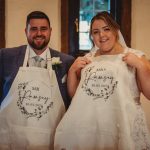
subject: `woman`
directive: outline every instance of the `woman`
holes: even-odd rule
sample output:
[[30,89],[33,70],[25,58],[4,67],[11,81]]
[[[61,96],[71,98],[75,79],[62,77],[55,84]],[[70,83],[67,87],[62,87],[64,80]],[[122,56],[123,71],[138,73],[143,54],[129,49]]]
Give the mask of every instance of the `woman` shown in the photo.
[[128,48],[122,40],[120,42],[119,28],[118,24],[113,20],[109,13],[105,12],[100,12],[91,20],[90,35],[96,49],[85,56],[77,58],[69,70],[68,81],[68,89],[71,97],[73,97],[72,102],[69,109],[60,123],[57,129],[55,139],[55,149],[78,150],[144,150],[150,150],[150,135],[146,123],[143,111],[140,102],[140,94],[141,92],[150,100],[150,65],[144,56],[144,54],[140,51]]

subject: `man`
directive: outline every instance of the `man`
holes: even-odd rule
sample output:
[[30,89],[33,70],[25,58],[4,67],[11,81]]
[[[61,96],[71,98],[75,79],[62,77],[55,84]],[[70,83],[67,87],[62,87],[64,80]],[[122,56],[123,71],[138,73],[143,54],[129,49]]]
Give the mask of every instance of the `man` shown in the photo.
[[[11,150],[38,149],[42,150],[53,149],[53,139],[56,128],[65,111],[65,106],[67,110],[70,103],[66,85],[66,75],[70,66],[73,63],[74,59],[73,57],[59,52],[48,47],[49,42],[52,30],[48,16],[44,13],[40,11],[33,11],[27,16],[25,33],[27,38],[28,45],[23,45],[19,47],[2,49],[0,51],[0,90],[1,95],[0,100],[1,104],[0,113],[0,149],[6,148]],[[36,61],[38,57],[39,61]]]

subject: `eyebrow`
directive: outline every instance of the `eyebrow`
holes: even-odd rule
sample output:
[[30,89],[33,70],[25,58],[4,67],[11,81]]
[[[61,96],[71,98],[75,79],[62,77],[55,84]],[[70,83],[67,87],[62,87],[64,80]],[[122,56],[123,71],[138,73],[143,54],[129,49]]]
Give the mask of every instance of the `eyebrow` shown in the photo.
[[48,27],[46,26],[38,26],[40,27],[34,26],[30,26],[30,28],[37,28]]
[[[102,28],[103,29],[109,27],[108,25],[101,27],[100,30]],[[91,30],[98,30],[100,29],[98,28],[96,28],[94,29]]]

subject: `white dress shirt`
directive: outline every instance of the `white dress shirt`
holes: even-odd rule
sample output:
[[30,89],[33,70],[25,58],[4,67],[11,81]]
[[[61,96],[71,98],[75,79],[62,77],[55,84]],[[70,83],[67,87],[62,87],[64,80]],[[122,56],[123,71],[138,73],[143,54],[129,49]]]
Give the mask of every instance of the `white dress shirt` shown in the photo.
[[46,66],[47,52],[49,52],[49,48],[47,47],[45,51],[40,55],[37,55],[34,51],[30,46],[28,46],[29,50],[29,54],[28,65],[31,66],[35,66],[35,58],[33,57],[39,56],[43,59],[41,63],[41,66],[44,67]]

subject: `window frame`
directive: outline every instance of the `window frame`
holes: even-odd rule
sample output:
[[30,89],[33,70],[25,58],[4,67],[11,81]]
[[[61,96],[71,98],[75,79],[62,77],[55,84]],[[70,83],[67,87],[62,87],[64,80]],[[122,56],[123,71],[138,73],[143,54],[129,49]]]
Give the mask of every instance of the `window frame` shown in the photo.
[[[87,51],[83,51],[85,52],[76,49],[74,45],[74,47],[71,45],[70,32],[73,32],[70,26],[72,27],[75,25],[70,25],[69,20],[70,16],[72,16],[75,14],[69,14],[70,9],[73,9],[71,8],[70,7],[70,2],[72,1],[72,5],[74,5],[74,1],[76,1],[79,5],[79,0],[65,0],[61,0],[61,51],[65,53],[70,54],[74,56],[85,55],[83,54]],[[116,20],[120,26],[120,28],[126,42],[127,46],[131,47],[131,0],[111,0],[111,4],[110,2],[111,8],[111,12],[114,16],[115,15]],[[78,17],[79,19],[79,16],[74,16],[74,18]],[[77,45],[78,48],[78,43],[76,43]]]

